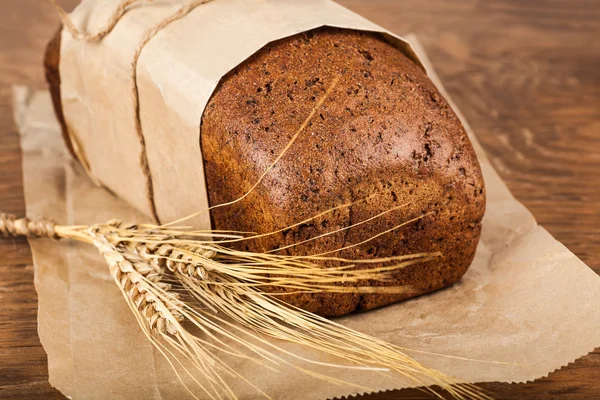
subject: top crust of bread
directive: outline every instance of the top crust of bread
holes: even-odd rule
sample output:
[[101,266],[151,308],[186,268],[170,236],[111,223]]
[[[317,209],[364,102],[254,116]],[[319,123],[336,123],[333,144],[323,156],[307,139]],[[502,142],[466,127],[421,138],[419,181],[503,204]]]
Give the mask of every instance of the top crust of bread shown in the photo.
[[[399,272],[393,284],[411,288],[408,293],[397,295],[365,294],[295,294],[284,297],[287,302],[328,317],[342,315],[357,309],[368,310],[448,286],[460,279],[472,261],[479,238],[485,206],[484,186],[479,164],[463,126],[446,101],[421,69],[377,34],[330,28],[322,28],[269,44],[225,77],[213,95],[205,111],[201,127],[201,144],[211,205],[232,201],[246,193],[287,144],[337,76],[340,81],[288,152],[249,197],[235,205],[212,210],[213,228],[263,233],[281,229],[331,208],[376,194],[372,199],[264,239],[248,241],[241,246],[254,251],[273,250],[358,223],[397,206],[405,206],[369,223],[281,251],[293,255],[320,254],[356,244],[406,221],[425,215],[416,221],[367,243],[330,255],[353,259],[441,251],[444,256],[434,261],[409,267]],[[325,266],[337,265],[329,261]]]

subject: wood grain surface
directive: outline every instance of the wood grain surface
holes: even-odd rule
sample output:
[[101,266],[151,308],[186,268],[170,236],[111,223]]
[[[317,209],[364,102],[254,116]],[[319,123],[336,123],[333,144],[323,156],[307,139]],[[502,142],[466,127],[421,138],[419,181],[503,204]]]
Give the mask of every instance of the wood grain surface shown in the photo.
[[[600,7],[597,0],[341,0],[342,4],[397,33],[416,32],[449,92],[470,122],[493,163],[516,197],[530,209],[541,224],[593,269],[600,274],[600,80]],[[57,26],[58,18],[48,2],[39,0],[0,0],[1,11],[0,34],[0,210],[23,214],[24,208],[18,135],[12,118],[10,85],[17,83],[43,88],[42,54],[45,44]],[[64,398],[47,383],[47,360],[37,335],[37,303],[29,248],[24,240],[0,241],[0,394],[0,398],[45,399]],[[600,399],[600,348],[544,379],[526,384],[482,384],[496,399],[530,398],[539,399]],[[423,399],[433,397],[416,389],[361,397],[367,399]],[[66,9],[72,8],[77,0],[62,0]]]

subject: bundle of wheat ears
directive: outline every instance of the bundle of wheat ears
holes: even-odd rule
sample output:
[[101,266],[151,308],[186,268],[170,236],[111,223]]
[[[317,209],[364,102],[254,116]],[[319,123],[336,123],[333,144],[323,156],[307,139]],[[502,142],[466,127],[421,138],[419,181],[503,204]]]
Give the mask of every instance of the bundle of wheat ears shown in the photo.
[[[111,275],[146,336],[167,359],[178,375],[185,372],[198,387],[186,387],[194,398],[237,398],[227,383],[228,379],[245,379],[223,361],[222,354],[248,360],[266,368],[292,368],[332,384],[347,385],[351,383],[312,371],[309,365],[359,369],[410,381],[417,385],[438,385],[457,398],[484,398],[488,397],[471,385],[458,383],[443,374],[421,365],[406,354],[404,349],[287,304],[278,299],[278,292],[266,293],[259,290],[264,285],[300,292],[400,292],[408,288],[388,287],[335,286],[330,283],[342,281],[356,283],[366,280],[384,281],[400,268],[430,260],[439,254],[416,254],[383,259],[363,260],[349,260],[324,256],[293,256],[246,252],[229,249],[226,243],[258,237],[236,235],[230,232],[202,231],[150,224],[127,225],[115,220],[103,224],[84,226],[60,226],[47,219],[17,219],[14,215],[0,214],[0,234],[5,237],[25,236],[31,238],[69,239],[94,245],[107,262]],[[292,342],[337,358],[340,363],[326,364],[299,356],[279,346],[277,340]],[[316,262],[331,259],[342,262],[338,268],[323,268]],[[389,264],[384,267],[353,269],[357,263],[383,263]],[[367,392],[376,388],[362,387]]]
[[[14,215],[0,214],[0,236],[75,240],[95,246],[106,261],[111,275],[144,333],[171,365],[182,381],[181,374],[187,375],[187,389],[194,398],[237,398],[228,381],[232,379],[246,379],[224,361],[222,355],[251,361],[264,368],[291,368],[335,385],[351,385],[332,376],[319,373],[313,367],[350,368],[389,376],[417,386],[437,385],[456,398],[488,398],[481,390],[469,384],[460,383],[441,373],[426,367],[405,354],[407,350],[348,328],[335,322],[287,304],[280,299],[280,294],[325,292],[400,293],[411,289],[406,287],[380,286],[359,286],[366,281],[388,282],[399,269],[439,257],[440,253],[425,253],[366,260],[349,260],[333,256],[338,250],[324,254],[300,256],[279,255],[272,252],[258,253],[237,250],[227,247],[232,243],[277,234],[343,208],[352,207],[356,203],[343,204],[276,232],[258,234],[218,231],[201,231],[179,226],[183,220],[166,225],[149,224],[127,225],[115,220],[95,225],[61,226],[47,219],[18,219]],[[99,40],[111,31],[128,6],[139,0],[123,0],[103,29],[96,33],[81,33],[54,0],[50,0],[57,8],[66,29],[78,40]],[[285,148],[246,194],[233,202],[212,207],[223,207],[242,200],[253,191],[291,147],[336,84],[336,79]],[[179,9],[176,13],[148,31],[138,49],[132,68],[134,95],[136,100],[135,66],[143,45],[161,28],[209,0],[194,0]],[[278,344],[278,339],[329,355],[339,361],[329,364],[294,354]],[[397,209],[397,207],[358,223],[308,240],[313,240],[367,223]],[[349,246],[357,246],[398,229],[427,215],[424,211],[420,217],[375,235],[369,240]],[[341,266],[323,269],[321,262],[335,260]],[[357,202],[369,201],[379,194],[374,194]],[[373,391],[377,388],[361,387],[365,391]],[[261,291],[266,285],[270,288],[269,293]],[[352,285],[338,286],[339,281]],[[246,382],[267,397],[250,382]]]

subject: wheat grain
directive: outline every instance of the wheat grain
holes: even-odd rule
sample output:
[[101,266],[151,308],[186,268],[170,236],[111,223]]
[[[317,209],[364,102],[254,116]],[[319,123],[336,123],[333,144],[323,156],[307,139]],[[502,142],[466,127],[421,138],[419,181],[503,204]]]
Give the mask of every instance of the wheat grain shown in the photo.
[[148,327],[152,330],[156,329],[160,333],[177,334],[179,322],[184,320],[180,312],[182,304],[177,294],[172,294],[168,302],[164,301],[155,294],[155,290],[167,293],[171,291],[171,285],[162,281],[164,274],[157,266],[147,262],[143,259],[135,248],[126,248],[121,245],[115,245],[109,241],[100,228],[91,228],[90,235],[94,244],[106,261],[111,275],[127,300],[135,307],[148,323]]
[[[400,268],[433,259],[437,254],[419,254],[364,261],[384,262],[389,265],[354,269],[355,264],[362,261],[316,256],[294,257],[264,253],[243,252],[222,246],[219,241],[244,239],[226,232],[207,232],[150,225],[125,225],[117,221],[91,226],[57,226],[47,220],[16,219],[13,215],[0,214],[0,233],[5,236],[19,235],[73,239],[93,244],[107,261],[110,273],[147,337],[166,358],[180,377],[180,370],[187,374],[204,396],[210,398],[236,398],[226,378],[246,380],[222,359],[222,355],[247,360],[265,368],[287,367],[333,384],[351,384],[317,372],[310,366],[359,369],[410,381],[417,385],[438,385],[457,398],[488,398],[480,390],[469,385],[457,384],[449,377],[420,364],[407,355],[404,349],[350,329],[324,318],[286,304],[270,293],[259,291],[264,286],[279,287],[284,294],[291,290],[301,292],[346,292],[365,290],[380,293],[390,289],[385,287],[363,287],[358,284],[365,280],[385,280]],[[266,337],[293,343],[326,354],[339,362],[325,363],[290,352]],[[337,260],[343,265],[333,268],[323,268],[317,263],[323,260]],[[332,285],[342,279],[355,286],[348,287]],[[193,334],[183,324],[189,324],[200,332]],[[196,389],[186,386],[189,392],[196,398]],[[390,288],[401,292],[408,288]],[[363,386],[364,391],[374,390]]]

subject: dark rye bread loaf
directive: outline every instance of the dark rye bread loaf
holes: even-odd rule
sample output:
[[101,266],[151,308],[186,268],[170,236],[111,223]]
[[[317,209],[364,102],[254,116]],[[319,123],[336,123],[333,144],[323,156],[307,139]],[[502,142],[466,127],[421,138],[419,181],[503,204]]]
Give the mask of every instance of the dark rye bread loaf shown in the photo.
[[[211,217],[214,229],[264,233],[279,230],[344,203],[359,202],[278,234],[243,243],[240,248],[260,252],[280,248],[358,223],[400,205],[406,205],[373,221],[300,245],[282,250],[278,254],[306,255],[328,252],[362,242],[403,222],[425,215],[421,219],[360,245],[329,255],[353,259],[375,258],[424,252],[443,252],[442,258],[401,269],[388,284],[412,287],[411,294],[290,294],[283,298],[290,303],[325,316],[338,316],[357,310],[369,310],[451,285],[462,277],[472,261],[479,238],[485,206],[484,186],[479,164],[463,127],[447,103],[421,69],[377,34],[328,28],[321,29],[283,39],[268,45],[223,78],[205,110],[201,125],[200,143],[204,160],[210,204],[215,205],[235,200],[247,192],[286,145],[337,76],[342,78],[286,155],[247,198],[233,205],[212,210]],[[60,96],[57,62],[48,74],[54,97]],[[327,261],[323,267],[335,266],[337,262]],[[55,54],[46,59],[58,61]],[[56,52],[56,44],[49,49]]]

